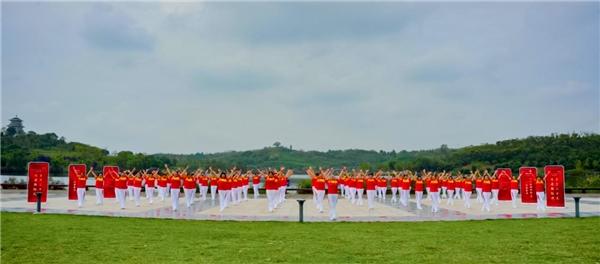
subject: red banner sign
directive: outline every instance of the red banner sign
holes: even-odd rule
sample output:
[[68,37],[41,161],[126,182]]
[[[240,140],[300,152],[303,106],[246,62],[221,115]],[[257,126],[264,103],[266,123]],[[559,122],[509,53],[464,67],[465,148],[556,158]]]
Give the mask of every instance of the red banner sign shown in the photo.
[[519,170],[519,175],[521,186],[520,185],[521,199],[521,203],[536,203],[537,201],[535,186],[536,179],[537,175],[537,168],[533,167],[521,167]]
[[36,192],[42,192],[41,202],[46,202],[47,200],[48,187],[49,169],[49,163],[45,162],[28,162],[28,195],[27,202],[37,202]]
[[546,205],[549,207],[565,207],[565,192],[564,188],[565,186],[565,182],[564,167],[560,165],[550,165],[544,167],[545,179],[546,184],[545,188],[546,196]]
[[71,164],[68,168],[68,200],[77,200],[77,198],[76,185],[78,176],[81,176],[86,174],[86,170],[87,168],[85,164]]
[[499,184],[499,188],[498,199],[501,201],[508,201],[512,200],[510,190],[510,185],[512,178],[512,172],[510,168],[500,168],[496,170],[496,174]]
[[103,189],[104,187],[104,198],[115,198],[115,196],[114,178],[118,177],[119,170],[119,166],[104,166],[103,168],[104,184]]

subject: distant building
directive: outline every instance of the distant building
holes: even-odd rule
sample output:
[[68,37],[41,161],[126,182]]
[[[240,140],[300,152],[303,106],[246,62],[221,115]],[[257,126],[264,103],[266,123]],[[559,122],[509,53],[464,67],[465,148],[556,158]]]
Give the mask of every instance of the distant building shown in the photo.
[[22,119],[18,118],[18,116],[13,117],[15,118],[10,119],[10,123],[9,123],[4,131],[6,133],[9,135],[20,135],[25,134],[24,127],[22,123],[23,121]]

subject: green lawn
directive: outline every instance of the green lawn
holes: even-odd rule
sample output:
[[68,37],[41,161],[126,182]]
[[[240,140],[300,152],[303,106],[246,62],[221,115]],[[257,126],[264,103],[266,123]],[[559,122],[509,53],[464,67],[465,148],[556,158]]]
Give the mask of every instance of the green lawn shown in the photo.
[[501,262],[522,263],[558,262],[565,263],[600,263],[600,218],[503,220],[442,222],[358,223],[230,222],[121,218],[63,215],[34,215],[27,213],[1,213],[1,263],[112,263],[154,263],[177,262],[181,263],[282,262],[327,263],[369,262],[386,263],[390,262],[463,263],[497,263]]

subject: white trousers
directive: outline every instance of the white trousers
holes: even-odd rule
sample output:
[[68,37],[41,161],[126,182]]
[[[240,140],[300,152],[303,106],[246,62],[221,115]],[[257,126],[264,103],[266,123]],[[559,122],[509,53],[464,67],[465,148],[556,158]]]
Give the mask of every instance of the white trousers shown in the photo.
[[492,189],[492,199],[491,203],[497,205],[498,205],[498,197],[499,189]]
[[243,187],[242,185],[243,200],[247,201],[248,199],[248,193],[249,185],[244,185]]
[[430,187],[426,187],[426,195],[425,199],[430,200],[431,200],[430,191]]
[[166,192],[167,196],[170,196],[171,190],[171,184],[169,183],[167,183]]
[[323,190],[317,190],[317,210],[318,208],[319,212],[323,212],[323,202],[325,194],[325,191]]
[[423,196],[423,191],[415,191],[415,197],[417,205],[417,209],[422,209],[421,203]]
[[219,197],[220,211],[222,212],[228,205],[229,204],[228,201],[229,200],[230,190],[220,190],[218,191]]
[[437,211],[438,213],[439,209],[440,196],[439,192],[431,192],[430,194],[432,201],[432,212],[436,213]]
[[340,184],[340,192],[341,196],[344,196],[345,192],[345,186],[344,184]]
[[207,192],[208,194],[208,188],[210,187],[202,185],[200,187],[200,192],[201,198],[202,200],[206,200]]
[[453,189],[449,189],[447,190],[448,194],[447,205],[454,204],[454,191]]
[[467,208],[471,208],[470,198],[472,193],[471,191],[464,191],[463,195],[464,205]]
[[545,193],[543,192],[536,192],[537,200],[537,210],[545,211],[545,207],[544,203]]
[[211,199],[211,200],[215,200],[216,199],[217,187],[216,185],[212,185],[211,187],[210,185]]
[[188,189],[184,188],[184,193],[186,205],[186,207],[190,208],[193,203],[193,200],[196,189]]
[[86,188],[77,188],[76,193],[77,191],[78,207],[82,207],[85,198]]
[[[275,201],[277,193],[277,190],[273,190],[267,189],[266,192],[266,194],[268,202],[268,211],[271,212],[275,209],[276,206]],[[314,194],[315,196],[317,195],[315,194]]]
[[336,208],[338,197],[338,195],[336,194],[328,194],[329,208],[329,212],[330,220],[335,220],[336,218]]
[[408,202],[410,194],[410,189],[401,189],[401,195],[400,200],[401,198],[401,202],[405,207],[408,206]]
[[362,189],[357,189],[357,204],[359,205],[363,205],[363,201],[362,197],[363,195],[364,189],[360,188]]
[[133,186],[127,186],[127,193],[128,191],[127,195],[129,196],[129,200],[132,201],[133,199]]
[[454,197],[457,201],[458,200],[462,199],[462,188],[458,187],[454,189],[455,193],[454,191]]
[[380,187],[380,198],[384,199],[382,200],[385,201],[386,199],[387,187]]
[[316,206],[317,202],[317,190],[313,185],[312,188],[313,198],[313,202]]
[[257,184],[253,184],[253,191],[254,199],[258,199],[259,197],[259,185]]
[[355,204],[356,202],[356,195],[357,189],[354,187],[350,187],[349,190],[350,195],[349,196],[350,199],[352,204]]
[[134,196],[135,206],[140,206],[140,199],[141,187],[132,187]]
[[518,189],[511,189],[511,193],[512,207],[515,208],[516,208],[516,204],[518,195]]
[[96,204],[98,205],[103,204],[103,189],[101,188],[97,188],[95,189],[96,197]]
[[158,190],[158,194],[162,202],[163,201],[164,201],[166,197],[166,193],[167,189],[166,187],[160,187],[159,185]]
[[482,188],[476,188],[477,197],[477,201],[480,203],[483,203]]
[[441,198],[445,199],[446,197],[447,199],[447,187],[441,187]]
[[280,196],[280,203],[285,201],[285,197],[287,188],[287,186],[282,186],[279,188]]
[[155,187],[149,187],[146,185],[145,192],[146,194],[146,198],[151,205],[153,202],[154,193]]
[[393,187],[391,188],[392,192],[392,195],[391,202],[394,203],[397,201],[396,196],[396,192],[397,194],[398,189],[397,187]]
[[490,212],[490,202],[491,192],[483,192],[483,202],[482,211],[486,210],[484,211]]
[[373,209],[374,207],[374,199],[376,194],[376,190],[367,190],[366,193],[367,193],[367,197],[368,207],[369,209]]
[[176,211],[178,208],[178,204],[180,191],[178,187],[177,189],[172,189],[170,190],[170,194],[172,202],[172,207],[173,211]]
[[116,188],[115,191],[116,197],[120,205],[121,210],[122,209],[125,209],[125,204],[127,189],[122,189]]

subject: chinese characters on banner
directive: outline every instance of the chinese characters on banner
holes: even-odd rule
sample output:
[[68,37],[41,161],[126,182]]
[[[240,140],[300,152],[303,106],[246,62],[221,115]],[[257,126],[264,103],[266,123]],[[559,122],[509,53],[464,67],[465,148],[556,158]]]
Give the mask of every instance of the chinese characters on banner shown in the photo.
[[37,202],[36,192],[42,192],[41,202],[46,202],[47,198],[48,189],[49,163],[45,162],[29,162],[28,167],[28,195],[27,202]]
[[510,185],[512,177],[512,172],[510,168],[499,168],[496,170],[496,174],[499,184],[499,188],[498,199],[501,201],[511,201]]
[[521,167],[519,170],[520,183],[521,201],[523,203],[536,203],[537,199],[535,189],[535,183],[537,175],[537,168],[533,167]]
[[119,170],[119,166],[104,166],[103,168],[104,184],[104,198],[115,198],[115,196],[114,178],[118,177]]
[[71,164],[68,168],[68,200],[77,200],[76,185],[78,176],[81,176],[86,174],[86,172],[87,168],[85,164]]
[[565,195],[564,186],[565,180],[564,171],[564,167],[560,165],[550,165],[544,167],[545,179],[546,205],[549,207],[565,207]]

